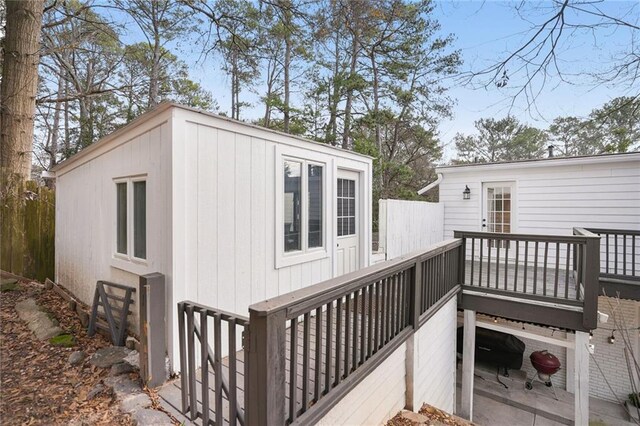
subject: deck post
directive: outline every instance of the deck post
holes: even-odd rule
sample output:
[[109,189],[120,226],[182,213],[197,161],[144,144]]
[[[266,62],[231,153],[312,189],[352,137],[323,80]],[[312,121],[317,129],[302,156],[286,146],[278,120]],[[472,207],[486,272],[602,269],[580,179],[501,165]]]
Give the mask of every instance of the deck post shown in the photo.
[[464,310],[464,330],[462,376],[461,403],[461,408],[458,414],[461,417],[473,422],[473,399],[474,379],[475,357],[476,318],[476,311]]
[[166,380],[166,323],[165,278],[163,274],[156,273],[139,276],[139,287],[138,291],[139,299],[140,351],[140,373],[143,381],[150,389],[162,385]]
[[285,424],[285,402],[286,373],[285,369],[286,335],[286,311],[282,309],[271,312],[258,312],[250,308],[250,317],[248,335],[248,358],[245,366],[247,374],[245,378],[245,398],[246,424],[262,426]]
[[589,422],[589,333],[577,331],[575,333],[574,366],[575,370],[574,379],[574,395],[575,401],[574,408],[575,426],[587,426]]
[[600,262],[600,236],[588,237],[585,247],[584,270],[584,296],[583,319],[583,324],[585,328],[591,330],[597,328],[597,317],[599,286]]
[[405,408],[412,411],[416,411],[420,408],[414,400],[415,377],[415,366],[416,350],[415,333],[419,327],[421,311],[422,289],[422,261],[418,259],[413,270],[410,295],[411,319],[414,331],[406,341],[406,350],[405,365],[406,371],[405,380],[406,384],[405,403]]

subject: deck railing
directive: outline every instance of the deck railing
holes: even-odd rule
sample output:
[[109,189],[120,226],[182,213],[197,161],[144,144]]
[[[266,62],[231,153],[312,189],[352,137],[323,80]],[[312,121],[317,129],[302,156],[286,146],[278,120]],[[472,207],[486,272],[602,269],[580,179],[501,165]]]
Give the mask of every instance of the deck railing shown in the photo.
[[[191,420],[201,419],[203,425],[215,424],[220,425],[227,422],[231,425],[245,425],[244,411],[240,402],[239,394],[245,386],[237,381],[238,375],[237,342],[249,325],[248,318],[204,306],[193,302],[186,301],[178,303],[182,403],[182,412]],[[222,354],[228,354],[228,366],[223,365]],[[213,389],[213,406],[211,406],[210,389]],[[227,339],[223,348],[223,334]],[[210,345],[212,339],[214,343],[213,349]]]
[[334,404],[398,347],[436,309],[439,302],[459,290],[459,272],[458,261],[462,245],[460,240],[450,240],[423,252],[380,264],[250,306],[249,348],[247,366],[247,419],[250,424],[311,424],[320,420]]
[[[200,418],[205,425],[226,423],[243,425],[314,424],[401,345],[446,302],[461,292],[461,307],[517,320],[546,324],[577,330],[588,330],[596,327],[598,285],[599,237],[583,229],[574,229],[574,236],[549,236],[468,232],[455,232],[456,238],[436,245],[427,250],[379,264],[249,306],[250,319],[190,302],[181,302],[178,307],[181,369],[182,411],[192,420]],[[243,332],[242,349],[237,355],[239,337]]]
[[601,253],[600,274],[607,275],[612,277],[631,278],[640,278],[640,231],[634,230],[607,229],[595,228],[590,228],[587,230],[600,236],[600,249]]
[[454,236],[463,240],[465,260],[462,264],[463,288],[494,295],[498,297],[516,298],[551,306],[563,306],[569,309],[579,308],[586,313],[583,326],[595,328],[598,284],[597,279],[597,267],[599,263],[598,236],[576,228],[573,236],[563,236],[455,231]]

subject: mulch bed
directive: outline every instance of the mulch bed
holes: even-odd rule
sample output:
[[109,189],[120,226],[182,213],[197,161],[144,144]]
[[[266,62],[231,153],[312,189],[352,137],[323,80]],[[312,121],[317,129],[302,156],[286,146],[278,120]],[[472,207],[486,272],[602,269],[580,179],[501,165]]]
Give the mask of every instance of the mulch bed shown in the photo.
[[[45,290],[42,285],[21,281],[17,291],[0,292],[0,425],[24,424],[28,425],[45,424],[105,425],[110,424],[129,425],[133,424],[129,416],[119,412],[116,402],[111,394],[102,394],[89,401],[86,397],[89,391],[107,375],[108,370],[97,368],[88,363],[89,357],[98,349],[110,345],[110,341],[98,334],[90,338],[76,315],[67,308],[67,302],[52,290]],[[76,340],[74,347],[68,348],[52,346],[48,341],[38,341],[14,309],[16,303],[32,296],[41,308],[51,314],[59,323],[60,328],[72,334]],[[67,361],[70,353],[82,349],[87,355],[84,362],[77,366],[70,366]]]

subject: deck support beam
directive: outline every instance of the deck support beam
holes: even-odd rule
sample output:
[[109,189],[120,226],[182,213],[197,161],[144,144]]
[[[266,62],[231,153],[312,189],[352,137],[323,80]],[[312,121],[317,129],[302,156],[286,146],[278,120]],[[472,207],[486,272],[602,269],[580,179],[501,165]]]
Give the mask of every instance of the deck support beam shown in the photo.
[[575,338],[574,361],[574,395],[575,401],[574,408],[575,426],[587,426],[589,423],[589,333],[585,332],[575,331]]
[[473,401],[474,381],[475,359],[476,316],[476,311],[464,310],[464,332],[463,349],[462,372],[461,408],[458,414],[461,417],[473,421]]

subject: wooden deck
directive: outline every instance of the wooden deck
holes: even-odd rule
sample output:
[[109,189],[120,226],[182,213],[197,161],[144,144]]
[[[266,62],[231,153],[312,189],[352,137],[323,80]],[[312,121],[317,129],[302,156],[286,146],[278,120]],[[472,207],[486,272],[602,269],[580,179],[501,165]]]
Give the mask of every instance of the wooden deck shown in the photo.
[[[161,399],[162,406],[180,421],[189,424],[202,425],[202,419],[197,419],[193,422],[181,412],[182,401],[180,379],[174,379],[163,386],[158,393]],[[315,316],[310,316],[309,329],[311,338],[309,343],[308,372],[309,383],[308,390],[308,401],[313,401],[315,393],[316,371],[316,335],[317,329]],[[303,360],[303,343],[304,323],[302,316],[298,322],[297,355],[297,410],[302,409]],[[237,376],[238,392],[237,396],[240,410],[244,413],[245,357],[244,349],[237,352]],[[323,385],[326,378],[326,347],[327,323],[325,314],[322,321],[321,344],[320,380]],[[290,370],[291,344],[291,329],[289,326],[286,333],[287,338],[286,349],[286,407],[290,406],[290,387],[291,377]],[[330,376],[331,383],[335,383],[336,369],[336,309],[332,316],[332,358]],[[209,394],[210,418],[215,418],[215,405],[214,374],[210,368],[209,377]],[[202,390],[201,371],[198,369],[196,390],[198,403],[202,402]],[[223,403],[224,423],[228,424],[229,403],[226,395],[223,392]],[[348,346],[349,362],[350,370],[353,365],[353,333],[351,332]],[[363,315],[357,314],[358,329],[368,332],[368,325],[367,316],[364,316],[364,329],[362,320]],[[342,336],[340,358],[341,362],[340,371],[344,377],[344,368],[345,353],[344,336]],[[225,357],[223,361],[223,374],[228,378],[229,371],[228,366],[229,358]],[[343,308],[341,318],[343,325],[347,314]],[[356,357],[360,361],[361,352],[357,350]],[[351,331],[353,331],[353,321],[351,325]],[[350,315],[352,321],[354,316]]]
[[577,300],[576,283],[574,274],[566,269],[557,269],[541,266],[536,267],[529,265],[525,268],[521,263],[517,265],[512,261],[505,266],[503,258],[500,265],[494,261],[490,263],[485,259],[482,263],[478,260],[467,260],[465,266],[465,285],[475,287],[479,290],[485,288],[513,292],[515,296],[522,294],[541,296],[569,300]]

